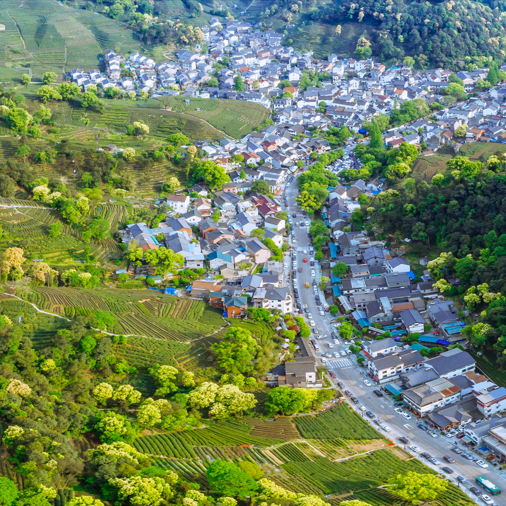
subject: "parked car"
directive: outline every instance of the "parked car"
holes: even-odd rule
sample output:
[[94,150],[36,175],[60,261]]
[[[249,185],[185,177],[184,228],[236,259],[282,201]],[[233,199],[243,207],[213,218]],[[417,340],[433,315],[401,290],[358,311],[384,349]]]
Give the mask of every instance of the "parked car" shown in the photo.
[[418,424],[418,426],[421,430],[425,431],[429,431],[428,430],[426,426],[422,424]]
[[435,465],[439,465],[440,463],[436,458],[432,457],[429,459],[428,459],[431,463]]
[[341,381],[339,382],[338,383],[339,388],[344,389],[344,385]]
[[384,424],[379,424],[379,427],[386,432],[391,432],[391,428],[388,426]]
[[[345,390],[345,394],[350,397],[352,396],[352,394],[349,390]],[[345,385],[341,386],[342,384],[343,383],[339,384],[339,387],[340,385],[342,389],[344,386]]]
[[341,350],[341,355],[342,357],[346,357],[347,354],[345,350]]
[[463,438],[465,435],[465,433],[460,433],[456,435],[456,438],[459,439]]
[[432,458],[431,455],[426,452],[422,452],[421,455],[423,457],[429,460],[430,459]]
[[335,379],[336,378],[336,374],[332,371],[329,372],[329,373],[331,377]]
[[460,476],[457,476],[456,480],[457,478],[457,482],[458,481],[463,484],[467,482],[467,481],[464,477]]
[[411,446],[407,446],[408,449],[415,453],[419,453],[420,451],[420,450],[417,446],[413,445],[409,445]]
[[451,449],[453,450],[451,451],[453,451],[459,455],[462,455],[463,451],[456,447]]
[[452,474],[454,473],[453,469],[450,468],[445,466],[445,467],[440,468],[444,471],[444,472],[448,474]]
[[443,459],[448,462],[450,463],[454,463],[455,462],[453,458],[449,456],[445,456],[447,455],[443,456]]
[[480,467],[483,468],[487,468],[489,467],[487,463],[482,460],[476,460],[476,464]]
[[479,497],[484,494],[483,493],[483,492],[476,487],[473,486],[469,488],[469,489],[472,493]]
[[494,502],[491,497],[486,494],[483,494],[480,498],[482,501],[489,505],[493,505],[494,503]]
[[[381,391],[377,390],[373,390],[373,392],[376,396],[381,398],[382,396],[383,398],[383,393]],[[349,351],[351,351],[350,349]]]
[[372,385],[372,383],[368,380],[364,380],[364,383],[367,387],[371,387]]
[[462,453],[462,456],[468,460],[474,460],[472,455],[466,453]]
[[411,415],[407,414],[409,413],[403,412],[402,411],[401,416],[402,416],[406,419],[408,420],[411,419]]
[[302,271],[302,267],[299,267],[298,270],[299,273],[303,272]]
[[357,398],[353,397],[351,397],[351,400],[356,404],[360,403],[359,402],[359,400]]
[[375,414],[370,411],[366,411],[366,415],[370,418],[372,419],[375,418]]

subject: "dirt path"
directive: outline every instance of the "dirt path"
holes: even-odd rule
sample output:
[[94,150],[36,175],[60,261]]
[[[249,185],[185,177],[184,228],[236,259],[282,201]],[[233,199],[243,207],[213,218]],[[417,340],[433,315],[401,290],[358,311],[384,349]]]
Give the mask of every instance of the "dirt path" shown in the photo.
[[7,12],[7,13],[12,21],[13,21],[16,26],[16,27],[18,31],[19,36],[23,44],[25,50],[26,52],[26,45],[21,33],[21,31],[18,24],[17,23],[13,17],[12,19],[12,17],[8,11]]

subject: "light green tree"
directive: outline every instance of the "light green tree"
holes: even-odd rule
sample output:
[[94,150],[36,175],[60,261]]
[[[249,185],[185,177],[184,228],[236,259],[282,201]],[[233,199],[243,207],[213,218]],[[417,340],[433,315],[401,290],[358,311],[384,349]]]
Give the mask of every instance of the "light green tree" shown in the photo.
[[389,481],[394,487],[389,487],[389,491],[391,491],[403,500],[415,504],[424,501],[428,501],[436,499],[441,493],[445,492],[448,487],[448,482],[432,474],[419,473],[410,471],[403,475],[399,474]]
[[92,393],[95,399],[102,405],[106,405],[108,399],[112,398],[114,391],[113,387],[109,383],[102,382],[93,389]]
[[109,479],[109,484],[117,488],[118,494],[120,499],[129,501],[134,506],[158,506],[163,502],[171,498],[173,492],[170,485],[161,478],[157,477],[143,477],[138,475],[133,477]]

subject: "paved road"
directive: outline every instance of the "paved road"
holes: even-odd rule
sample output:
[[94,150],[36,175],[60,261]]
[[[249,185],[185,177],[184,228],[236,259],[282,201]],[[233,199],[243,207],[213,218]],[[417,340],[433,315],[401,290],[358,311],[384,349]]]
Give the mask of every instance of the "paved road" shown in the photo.
[[[309,254],[310,245],[307,226],[300,227],[300,221],[310,221],[296,206],[295,198],[298,192],[296,178],[286,186],[285,197],[287,204],[286,210],[292,222],[292,234],[295,238],[293,254],[298,266],[302,268],[302,273],[297,272],[297,284],[302,305],[307,304],[318,332],[329,337],[318,341],[320,350],[314,354],[337,375],[337,380],[344,384],[345,389],[350,390],[363,406],[374,414],[392,430],[385,436],[399,444],[398,438],[402,436],[406,437],[423,452],[427,452],[441,462],[440,466],[447,466],[454,470],[454,474],[450,477],[458,485],[455,478],[460,475],[467,479],[468,483],[461,486],[471,498],[479,504],[485,504],[467,489],[471,486],[476,486],[475,477],[484,476],[506,492],[506,477],[493,469],[482,469],[478,465],[451,451],[458,439],[447,439],[440,436],[434,437],[418,428],[414,415],[408,420],[395,412],[392,402],[386,398],[379,398],[372,392],[376,387],[368,387],[364,384],[365,370],[356,364],[355,358],[349,356],[331,359],[322,359],[322,353],[346,350],[346,346],[341,343],[335,346],[330,338],[330,332],[338,330],[330,322],[328,313],[324,316],[320,316],[320,307],[316,305],[315,296],[312,284],[313,279],[319,280],[319,266],[315,265],[315,275],[312,276],[310,262],[304,263],[303,258],[315,258]],[[496,495],[494,502],[502,506],[506,506],[506,499]],[[427,465],[439,470],[439,466],[434,466],[420,456],[411,452]],[[443,459],[444,454],[454,458],[455,463],[448,464]],[[305,282],[310,282],[310,288],[305,288]],[[321,300],[325,301],[324,294],[320,293]],[[361,413],[354,404],[350,403],[352,407]],[[292,219],[294,213],[298,216]]]

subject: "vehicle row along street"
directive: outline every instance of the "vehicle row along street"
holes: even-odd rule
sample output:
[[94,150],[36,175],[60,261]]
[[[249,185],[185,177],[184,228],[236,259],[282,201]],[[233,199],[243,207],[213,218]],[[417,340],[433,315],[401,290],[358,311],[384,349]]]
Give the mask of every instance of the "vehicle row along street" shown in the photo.
[[339,337],[339,323],[325,310],[329,305],[324,294],[318,287],[322,269],[315,259],[309,231],[310,218],[299,208],[295,200],[298,193],[296,174],[286,185],[284,195],[285,206],[292,228],[290,240],[292,259],[285,258],[285,269],[292,273],[293,294],[299,311],[311,328],[311,338],[316,346],[310,347],[319,364],[328,367],[332,383],[345,394],[352,407],[389,439],[457,485],[479,504],[489,504],[506,505],[506,499],[500,496],[491,497],[489,492],[476,486],[476,477],[483,476],[501,489],[506,491],[506,474],[491,468],[469,449],[459,444],[456,431],[452,437],[430,429],[422,419],[417,420],[414,415],[398,407],[367,379],[366,369],[357,364],[355,357],[349,350],[349,344]]

